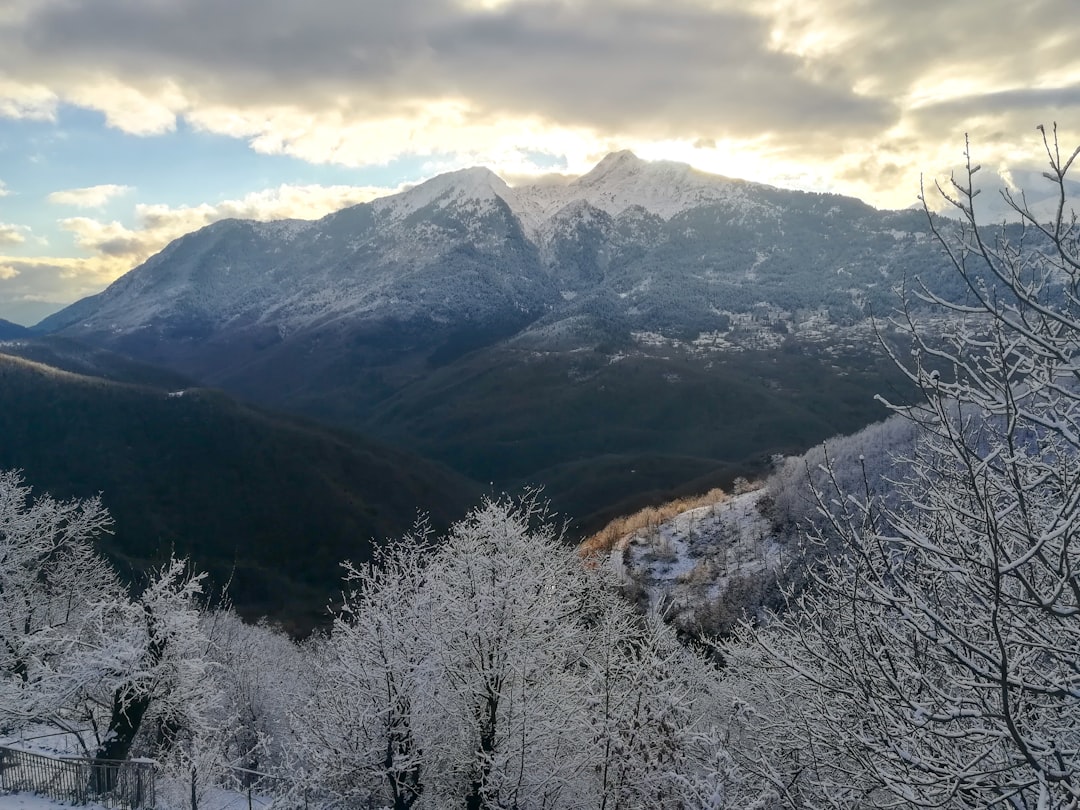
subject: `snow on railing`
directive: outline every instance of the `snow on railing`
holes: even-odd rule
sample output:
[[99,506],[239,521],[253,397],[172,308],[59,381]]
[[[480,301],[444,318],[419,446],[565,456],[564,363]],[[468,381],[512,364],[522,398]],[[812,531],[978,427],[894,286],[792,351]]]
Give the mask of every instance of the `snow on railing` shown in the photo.
[[92,801],[105,807],[120,810],[152,809],[156,804],[154,762],[145,760],[127,761],[102,760],[74,757],[60,757],[31,752],[0,745],[0,793],[31,792],[60,801],[82,804]]

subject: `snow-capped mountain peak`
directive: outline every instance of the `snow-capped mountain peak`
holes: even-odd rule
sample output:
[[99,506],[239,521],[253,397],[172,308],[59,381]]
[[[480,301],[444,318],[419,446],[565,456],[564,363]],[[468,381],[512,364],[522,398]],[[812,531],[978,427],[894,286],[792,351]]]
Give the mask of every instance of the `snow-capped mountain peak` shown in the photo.
[[591,170],[574,181],[574,185],[582,187],[590,187],[603,183],[617,182],[633,175],[638,174],[647,168],[649,164],[641,159],[629,149],[608,154]]
[[573,202],[584,202],[613,216],[617,216],[631,207],[639,207],[666,220],[688,209],[711,202],[742,199],[742,183],[699,171],[686,164],[670,161],[645,161],[627,149],[607,155],[592,170],[564,185],[529,185],[514,189],[527,207],[532,207],[534,220],[545,221]]
[[667,220],[683,211],[712,202],[746,202],[744,183],[699,171],[687,164],[671,161],[645,161],[628,149],[608,154],[590,171],[565,183],[537,183],[511,187],[490,169],[483,167],[466,168],[439,175],[400,193],[376,200],[372,204],[377,217],[386,222],[400,222],[413,213],[432,206],[436,208],[481,211],[499,199],[507,205],[530,236],[535,239],[548,230],[555,215],[575,203],[582,203],[616,217],[635,206]]
[[439,175],[401,193],[376,200],[373,204],[376,212],[397,220],[431,205],[441,208],[448,208],[481,204],[500,198],[515,208],[516,196],[513,190],[497,175],[486,167],[471,167]]

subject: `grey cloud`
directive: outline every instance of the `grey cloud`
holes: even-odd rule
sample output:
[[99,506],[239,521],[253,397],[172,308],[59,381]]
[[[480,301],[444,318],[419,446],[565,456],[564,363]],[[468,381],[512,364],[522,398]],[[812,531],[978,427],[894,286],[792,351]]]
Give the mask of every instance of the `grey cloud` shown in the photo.
[[107,256],[119,258],[139,255],[144,251],[146,246],[143,240],[136,237],[127,238],[121,237],[115,237],[86,246]]
[[34,306],[32,302],[68,302],[101,289],[101,280],[90,276],[83,280],[77,279],[73,281],[70,267],[41,261],[24,261],[6,257],[2,263],[18,272],[13,278],[0,278],[0,317],[6,317],[19,322],[29,322],[31,314],[16,316],[15,311],[20,310],[29,313],[38,313],[43,307]]
[[[951,167],[936,167],[937,172],[959,167],[965,136],[969,137],[973,160],[986,165],[987,171],[1008,170],[1013,177],[1019,178],[1038,168],[1036,178],[1047,168],[1037,125],[1044,125],[1049,133],[1055,121],[1064,124],[1060,132],[1061,150],[1070,151],[1080,143],[1080,131],[1075,124],[1080,110],[1080,85],[1069,87],[1020,89],[969,95],[917,109],[909,117],[909,122],[923,142],[946,140],[955,144],[956,164]],[[1009,166],[995,164],[1005,159],[1002,155],[1015,152],[1018,146],[1031,156],[1021,161],[1009,157]]]
[[[1033,152],[1033,158],[1011,166],[1005,171],[996,166],[984,165],[974,178],[974,186],[977,192],[974,203],[977,220],[982,224],[989,225],[1019,221],[1019,216],[1011,203],[1024,207],[1040,222],[1050,222],[1055,215],[1059,202],[1058,187],[1042,174],[1048,167],[1039,163]],[[955,217],[958,212],[941,197],[942,190],[957,197],[947,175],[937,178],[940,188],[936,188],[934,179],[926,178],[926,196],[932,208]],[[1080,182],[1066,179],[1065,186],[1068,207],[1074,207],[1073,201],[1080,200]],[[952,171],[959,181],[963,178],[962,167],[958,166]],[[973,158],[978,158],[978,146],[973,144]]]
[[769,30],[762,20],[746,15],[708,9],[696,4],[675,2],[664,4],[566,6],[553,15],[550,3],[531,3],[507,7],[501,14],[464,17],[431,38],[432,46],[452,77],[460,77],[463,92],[476,92],[500,108],[526,112],[540,108],[559,120],[570,119],[631,132],[645,121],[651,130],[684,135],[688,126],[698,132],[720,125],[729,134],[749,135],[780,127],[814,130],[884,124],[893,115],[887,103],[857,97],[844,84],[813,82],[800,74],[800,61],[767,49]]
[[512,4],[495,11],[466,10],[437,0],[315,0],[305,3],[281,0],[189,0],[165,3],[118,0],[77,0],[61,4],[42,4],[19,31],[0,32],[0,64],[31,60],[40,71],[100,69],[136,82],[175,79],[206,101],[242,106],[277,101],[315,108],[347,99],[352,114],[379,113],[411,98],[468,97],[482,114],[530,113],[564,124],[592,126],[602,131],[646,131],[651,134],[752,135],[775,127],[812,131],[881,128],[898,114],[889,102],[852,93],[849,72],[837,68],[810,79],[799,59],[770,50],[768,24],[751,14],[719,11],[688,0],[654,3],[599,0],[587,3],[539,1]]
[[70,55],[72,61],[114,67],[128,74],[197,77],[225,88],[235,80],[265,82],[268,86],[352,79],[360,86],[396,70],[401,55],[417,48],[413,25],[426,3],[411,1],[354,3],[343,0],[316,0],[306,3],[277,0],[231,0],[226,5],[215,0],[186,0],[164,3],[123,0],[77,0],[73,3],[45,4],[25,24],[23,39],[29,53],[48,54],[52,60]]
[[[945,121],[962,120],[974,115],[996,115],[1017,113],[1029,116],[1034,113],[1058,112],[1074,116],[1080,106],[1080,84],[1062,87],[1036,88],[1024,88],[970,95],[930,105],[919,109],[915,115],[923,119]],[[1032,125],[1051,122],[1031,120]]]
[[996,82],[1000,84],[1036,84],[1044,72],[1072,62],[1080,44],[1080,33],[1074,0],[958,0],[904,0],[789,0],[792,7],[803,15],[792,24],[806,28],[835,28],[846,33],[829,52],[820,57],[821,61],[854,77],[863,77],[879,84],[887,94],[901,94],[914,88],[921,78],[931,76],[938,82],[952,79]]
[[[1014,220],[1018,217],[1003,195],[1006,190],[1012,191],[1014,202],[1028,208],[1039,221],[1050,221],[1056,212],[1058,201],[1058,187],[1046,179],[1043,174],[1047,167],[1033,164],[1010,168],[1009,175],[1013,189],[999,173],[991,170],[984,176],[981,171],[978,176],[978,187],[983,191],[976,201],[981,220],[985,222],[998,222],[1005,219]],[[1080,182],[1066,180],[1066,193],[1069,200],[1080,200]]]
[[881,184],[891,184],[903,179],[905,175],[905,168],[889,160],[884,161],[875,156],[871,156],[863,159],[853,166],[838,173],[838,178],[850,181],[854,181],[871,179]]

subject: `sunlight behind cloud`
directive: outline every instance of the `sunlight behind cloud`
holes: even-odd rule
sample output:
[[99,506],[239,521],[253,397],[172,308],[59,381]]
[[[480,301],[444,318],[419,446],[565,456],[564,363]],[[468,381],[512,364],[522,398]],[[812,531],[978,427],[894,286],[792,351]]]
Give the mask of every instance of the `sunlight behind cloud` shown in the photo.
[[0,118],[48,121],[54,120],[59,99],[56,93],[45,85],[31,82],[27,83],[8,79],[0,74]]
[[163,134],[175,130],[178,114],[186,108],[188,103],[178,86],[170,81],[160,82],[149,90],[144,90],[127,81],[111,78],[106,78],[95,82],[75,85],[67,94],[67,99],[76,105],[102,112],[108,125],[130,134],[146,136]]
[[204,131],[249,139],[252,148],[260,153],[288,155],[313,163],[330,163],[351,167],[384,164],[403,155],[431,156],[439,154],[457,154],[455,166],[484,164],[498,170],[517,171],[517,156],[530,151],[558,155],[583,155],[596,150],[597,136],[587,129],[554,125],[536,116],[520,117],[486,114],[463,100],[436,100],[401,103],[401,110],[391,115],[351,116],[343,109],[331,109],[314,113],[294,106],[241,109],[219,107],[192,111],[187,117],[193,126]]
[[[291,218],[314,219],[353,204],[367,201],[392,191],[384,188],[347,186],[283,186],[252,193],[241,198],[218,203],[176,207],[160,204],[137,204],[134,209],[136,225],[129,227],[117,221],[102,221],[87,217],[73,217],[60,220],[61,227],[73,235],[78,246],[93,254],[93,260],[71,266],[74,273],[86,272],[110,281],[126,272],[166,246],[172,240],[222,219],[239,218],[266,221]],[[45,259],[44,262],[60,263],[60,259]]]

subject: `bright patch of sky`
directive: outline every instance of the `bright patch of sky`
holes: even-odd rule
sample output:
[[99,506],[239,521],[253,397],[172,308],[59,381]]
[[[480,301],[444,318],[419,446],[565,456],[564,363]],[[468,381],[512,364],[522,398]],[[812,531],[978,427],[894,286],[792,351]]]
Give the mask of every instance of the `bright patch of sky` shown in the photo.
[[[88,207],[95,218],[135,225],[135,200],[174,207],[219,203],[250,191],[286,185],[355,185],[394,188],[402,183],[416,182],[431,173],[426,160],[408,157],[387,164],[358,168],[312,163],[286,155],[267,155],[254,151],[242,140],[194,130],[181,120],[174,131],[151,137],[136,136],[105,126],[103,114],[63,104],[54,122],[46,121],[0,119],[0,170],[6,193],[0,197],[0,221],[17,221],[34,235],[24,243],[19,255],[48,255],[60,245],[74,246],[72,235],[61,228],[59,217],[75,216]],[[49,197],[68,190],[90,188],[105,185],[127,188],[100,205],[67,205]]]
[[854,195],[880,207],[905,207],[915,202],[921,174],[939,178],[958,165],[968,132],[988,190],[1038,179],[1042,158],[1035,124],[1060,121],[1066,145],[1080,141],[1080,19],[1073,0],[973,0],[896,2],[892,0],[458,0],[312,0],[302,3],[203,0],[139,3],[122,0],[9,0],[0,6],[0,317],[26,322],[103,287],[183,233],[226,216],[313,218],[449,170],[485,164],[513,183],[549,172],[583,174],[608,152],[630,148],[644,158],[679,160],[711,172],[784,186]]

